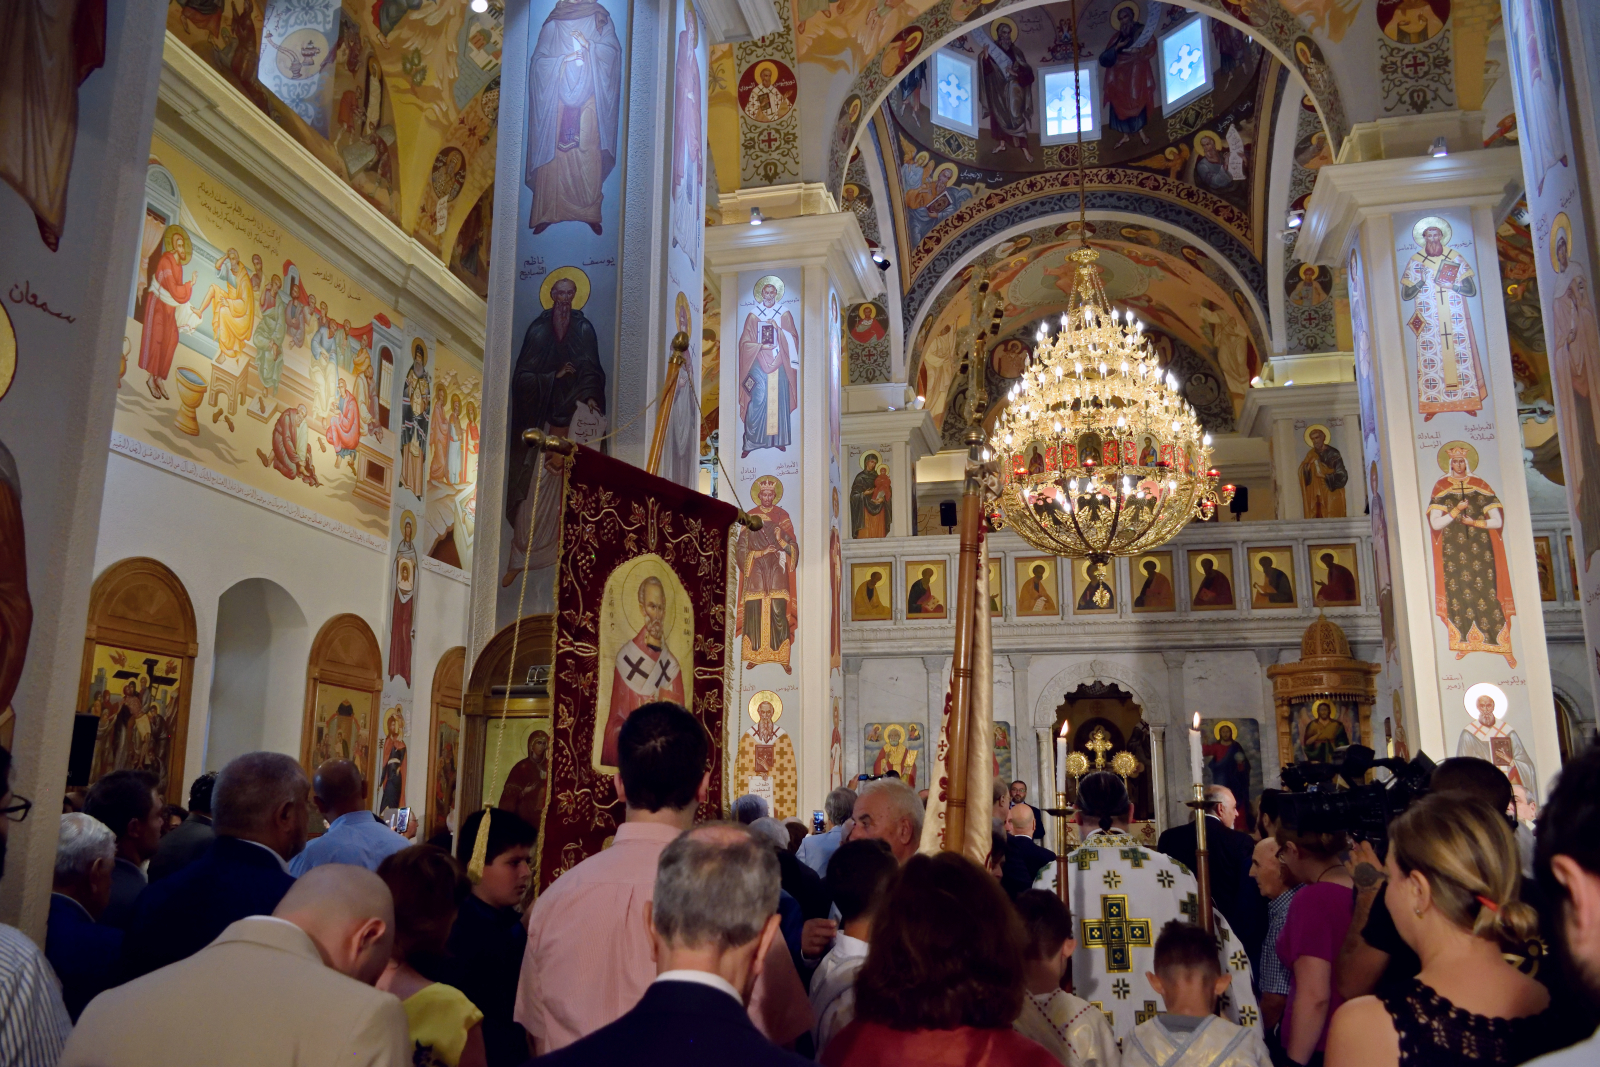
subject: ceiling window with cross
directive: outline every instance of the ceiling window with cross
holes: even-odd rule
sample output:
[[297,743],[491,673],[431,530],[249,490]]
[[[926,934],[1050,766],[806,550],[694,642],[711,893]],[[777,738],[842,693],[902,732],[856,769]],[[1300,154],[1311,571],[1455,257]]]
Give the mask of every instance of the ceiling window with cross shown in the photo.
[[1207,16],[1195,16],[1162,36],[1159,45],[1159,68],[1165,110],[1170,114],[1212,88],[1210,22]]

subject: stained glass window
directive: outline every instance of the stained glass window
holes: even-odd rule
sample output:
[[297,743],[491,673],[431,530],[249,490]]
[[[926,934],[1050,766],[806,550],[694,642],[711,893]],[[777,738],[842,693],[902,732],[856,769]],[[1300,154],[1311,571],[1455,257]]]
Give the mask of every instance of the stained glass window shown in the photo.
[[1208,18],[1197,15],[1160,39],[1159,60],[1165,108],[1170,110],[1212,89],[1209,49]]
[[1072,143],[1081,137],[1086,140],[1098,138],[1095,67],[1079,68],[1077,90],[1075,94],[1072,67],[1052,68],[1041,68],[1041,101],[1039,110],[1043,115],[1042,144]]
[[963,132],[971,136],[977,136],[976,114],[977,81],[976,62],[972,57],[948,50],[939,50],[931,61],[933,100],[931,107],[933,120],[936,124]]

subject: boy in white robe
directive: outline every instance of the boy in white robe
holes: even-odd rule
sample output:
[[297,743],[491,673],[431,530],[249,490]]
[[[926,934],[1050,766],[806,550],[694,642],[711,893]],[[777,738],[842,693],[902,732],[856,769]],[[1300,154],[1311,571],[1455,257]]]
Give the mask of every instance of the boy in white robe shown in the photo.
[[1018,895],[1014,904],[1029,934],[1029,957],[1024,965],[1027,995],[1013,1028],[1049,1051],[1064,1067],[1119,1067],[1120,1057],[1116,1040],[1101,1009],[1061,989],[1061,983],[1076,945],[1070,911],[1054,892],[1033,888]]
[[1217,1004],[1228,991],[1233,976],[1224,972],[1216,956],[1216,939],[1201,927],[1173,919],[1162,929],[1154,948],[1155,970],[1145,976],[1163,1000],[1166,1011],[1139,1024],[1124,1042],[1124,1063],[1129,1067],[1271,1067],[1271,1060],[1256,1027],[1242,1027],[1215,1014]]

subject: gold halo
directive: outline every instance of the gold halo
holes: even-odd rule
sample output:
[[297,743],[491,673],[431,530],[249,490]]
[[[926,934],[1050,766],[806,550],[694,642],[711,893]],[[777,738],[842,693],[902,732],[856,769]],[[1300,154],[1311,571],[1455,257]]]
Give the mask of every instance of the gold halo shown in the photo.
[[783,709],[782,699],[774,692],[769,690],[763,690],[754,694],[750,699],[747,710],[752,721],[759,723],[758,709],[761,703],[770,702],[773,706],[773,722],[776,723],[781,716]]
[[659,555],[649,553],[635,557],[612,572],[614,577],[620,574],[621,591],[618,596],[628,634],[636,634],[644,624],[643,610],[638,601],[637,590],[643,581],[653,577],[660,582],[665,602],[663,641],[676,657],[678,650],[671,647],[674,628],[679,621],[678,594],[681,587],[670,569]]
[[1437,460],[1441,470],[1448,473],[1449,469],[1450,452],[1458,447],[1466,449],[1469,473],[1474,471],[1479,461],[1478,453],[1474,446],[1465,441],[1456,440],[1445,443],[1439,450]]
[[420,362],[426,365],[428,356],[426,343],[420,338],[413,339],[411,351],[414,362],[420,356]]
[[1013,40],[1018,40],[1018,28],[1015,22],[1009,17],[1002,17],[991,21],[988,27],[988,31],[991,37],[997,39],[998,37],[998,31],[1001,26],[1005,26],[1009,27]]
[[1569,266],[1572,249],[1572,235],[1570,217],[1564,212],[1559,212],[1552,222],[1549,239],[1550,256],[1552,267],[1559,273],[1563,273],[1565,269],[1557,262],[1555,253],[1557,232],[1566,234],[1569,257]]
[[759,503],[760,490],[763,484],[769,483],[775,486],[774,506],[781,502],[784,491],[784,487],[782,481],[774,475],[769,474],[757,478],[751,485],[752,498]]
[[1202,130],[1195,137],[1193,144],[1196,151],[1200,151],[1202,142],[1208,139],[1216,143],[1220,150],[1226,147],[1226,140],[1214,131],[1208,130]]
[[1319,276],[1319,268],[1313,264],[1306,263],[1301,265],[1298,273],[1300,278],[1304,280],[1309,280]]
[[686,326],[692,325],[692,312],[687,295],[681,291],[677,295],[674,302],[674,325],[677,325],[677,316],[680,311],[684,314]]
[[13,324],[8,313],[4,307],[0,305],[0,399],[5,396],[14,380],[17,362],[17,342]]
[[590,294],[590,281],[586,273],[577,266],[563,266],[549,273],[539,287],[539,297],[542,307],[548,310],[553,306],[552,287],[559,280],[570,280],[577,287],[572,304],[574,310],[582,309]]
[[1316,423],[1307,427],[1303,433],[1303,440],[1309,446],[1313,445],[1309,437],[1313,430],[1321,430],[1325,438],[1325,442],[1331,444],[1333,437],[1332,433],[1326,425],[1320,423]]
[[959,175],[959,170],[955,163],[947,161],[936,166],[928,178],[931,181],[935,180],[939,174],[948,170],[951,176],[950,180],[952,184]]
[[1438,216],[1427,216],[1417,221],[1412,228],[1412,235],[1417,248],[1425,247],[1424,231],[1429,228],[1440,228],[1442,235],[1442,245],[1449,246],[1453,233],[1451,225],[1445,220]]
[[773,83],[775,86],[779,78],[780,74],[777,64],[773,61],[769,60],[764,60],[755,64],[750,70],[752,82],[756,84],[760,84],[759,74],[764,68],[773,70]]
[[776,288],[778,302],[783,299],[786,287],[782,279],[775,275],[767,275],[758,279],[752,288],[752,294],[758,303],[763,302],[762,291],[769,284]]
[[1142,21],[1142,11],[1140,5],[1134,0],[1124,0],[1112,9],[1110,17],[1110,24],[1115,27],[1118,23],[1118,15],[1124,8],[1133,10],[1135,22]]
[[876,316],[876,310],[874,306],[870,301],[857,307],[856,311],[856,315],[858,322],[875,320]]
[[165,252],[172,252],[174,238],[180,237],[184,240],[185,249],[178,262],[185,264],[190,260],[192,253],[192,241],[188,234],[180,225],[170,225],[164,230],[162,238],[162,247]]
[[860,460],[861,466],[864,471],[866,462],[869,457],[875,459],[881,467],[883,461],[881,454],[875,450],[869,450],[861,455]]
[[403,510],[401,518],[400,525],[402,532],[406,523],[410,523],[414,533],[417,529],[415,515],[409,510]]
[[882,741],[886,746],[889,742],[889,735],[891,731],[897,731],[900,735],[900,744],[904,744],[907,739],[907,733],[906,729],[898,724],[888,724],[884,729],[882,733]]
[[1240,736],[1240,731],[1234,722],[1230,720],[1225,719],[1216,721],[1213,727],[1213,739],[1220,742],[1220,729],[1224,726],[1229,727],[1232,731],[1234,740],[1237,742]]

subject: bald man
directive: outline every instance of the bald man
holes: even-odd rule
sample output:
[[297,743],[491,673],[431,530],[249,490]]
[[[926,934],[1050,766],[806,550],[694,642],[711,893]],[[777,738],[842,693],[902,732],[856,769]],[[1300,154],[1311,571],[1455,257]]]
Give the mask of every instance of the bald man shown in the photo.
[[407,847],[409,842],[375,817],[367,806],[366,782],[359,768],[349,760],[336,759],[324,762],[317,768],[313,781],[313,802],[328,824],[327,832],[307,843],[305,849],[290,863],[290,873],[298,877],[319,866],[334,863],[355,865],[374,871],[386,857]]
[[1036,827],[1033,809],[1025,803],[1019,803],[1010,808],[1007,818],[1006,858],[1002,867],[1001,885],[1013,899],[1031,887],[1041,871],[1058,858],[1054,852],[1039,845],[1033,838]]
[[215,941],[195,955],[96,997],[86,1008],[61,1057],[61,1067],[208,1067],[224,1059],[233,1067],[405,1067],[411,1063],[406,1015],[398,999],[371,986],[387,964],[393,944],[393,900],[377,875],[355,866],[335,864],[319,867],[297,881],[271,916],[254,916],[232,923]]
[[[1211,896],[1216,909],[1221,912],[1245,948],[1255,973],[1260,971],[1260,954],[1267,924],[1267,904],[1250,872],[1256,842],[1250,835],[1234,829],[1231,819],[1237,811],[1237,801],[1230,788],[1210,784],[1205,791],[1207,806],[1207,841]],[[1195,872],[1197,850],[1195,825],[1191,820],[1165,830],[1157,840],[1157,851],[1174,858]]]

